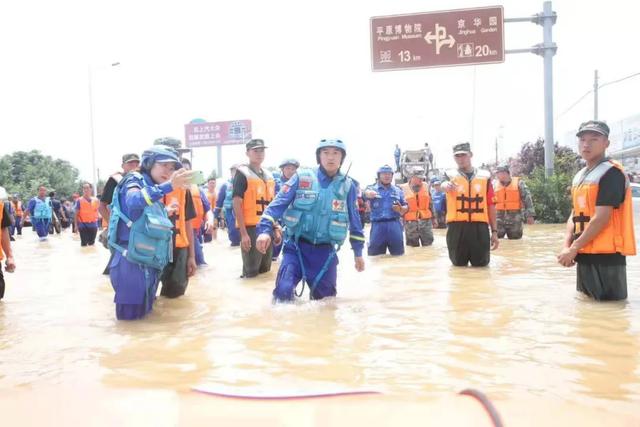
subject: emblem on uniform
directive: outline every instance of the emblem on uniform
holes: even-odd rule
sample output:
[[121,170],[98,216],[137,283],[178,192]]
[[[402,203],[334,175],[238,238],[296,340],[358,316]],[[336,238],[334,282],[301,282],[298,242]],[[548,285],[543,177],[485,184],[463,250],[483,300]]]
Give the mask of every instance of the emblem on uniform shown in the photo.
[[285,193],[289,193],[288,192],[290,188],[289,186],[285,184],[281,188],[281,192]]
[[332,205],[332,210],[334,211],[341,212],[345,211],[345,202],[341,200],[333,200]]
[[299,182],[299,188],[303,189],[307,189],[311,188],[312,184],[312,181],[309,179],[301,178]]

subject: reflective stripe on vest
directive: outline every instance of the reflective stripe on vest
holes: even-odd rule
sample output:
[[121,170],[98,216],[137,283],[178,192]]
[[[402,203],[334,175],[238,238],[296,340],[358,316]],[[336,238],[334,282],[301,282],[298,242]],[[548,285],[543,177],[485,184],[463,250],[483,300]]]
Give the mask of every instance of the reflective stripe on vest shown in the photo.
[[197,185],[193,184],[190,189],[191,191],[192,199],[196,213],[196,218],[193,219],[191,223],[194,230],[199,230],[204,222],[204,215],[205,215],[203,202],[201,198],[200,188]]
[[622,167],[618,162],[607,160],[599,164],[590,170],[584,168],[575,175],[572,185],[572,193],[574,234],[577,238],[584,231],[595,214],[600,180],[612,167],[618,168],[625,177],[625,197],[623,203],[618,208],[614,208],[608,223],[595,238],[579,251],[579,253],[594,254],[606,254],[619,253],[623,255],[636,255],[636,250],[633,220],[631,189],[628,179]]
[[519,177],[513,177],[510,183],[505,188],[499,180],[494,180],[494,189],[496,209],[500,211],[511,210],[519,210],[522,208],[520,191],[519,188]]
[[418,193],[415,193],[412,189],[409,183],[402,184],[400,186],[404,193],[405,199],[408,204],[409,209],[404,216],[405,221],[415,221],[421,219],[428,219],[432,217],[431,210],[431,198],[426,183],[423,182]]
[[313,244],[330,244],[340,246],[346,239],[349,227],[348,205],[347,198],[353,180],[337,174],[327,188],[322,188],[317,178],[317,169],[298,170],[299,185],[293,202],[283,215],[283,219],[285,226],[285,231],[288,238],[302,238]]
[[184,248],[189,246],[189,237],[187,236],[185,216],[186,202],[186,190],[182,189],[175,189],[171,192],[163,197],[163,202],[165,206],[170,206],[175,204],[179,205],[177,213],[172,214],[171,220],[174,222],[175,232],[175,244],[176,248]]
[[489,222],[487,203],[487,187],[489,180],[489,176],[488,172],[481,170],[476,170],[476,174],[472,178],[470,182],[466,176],[456,171],[449,174],[450,182],[456,186],[455,192],[449,192],[446,197],[447,201],[447,205],[446,222]]
[[272,176],[268,171],[264,170],[264,180],[261,178],[247,166],[243,165],[238,167],[237,171],[239,171],[247,178],[247,188],[244,195],[243,202],[244,225],[248,227],[257,225],[263,212],[275,196],[275,182]]
[[97,198],[91,198],[89,202],[82,196],[79,200],[80,207],[77,213],[77,221],[83,223],[96,223],[98,219],[98,210],[99,202]]

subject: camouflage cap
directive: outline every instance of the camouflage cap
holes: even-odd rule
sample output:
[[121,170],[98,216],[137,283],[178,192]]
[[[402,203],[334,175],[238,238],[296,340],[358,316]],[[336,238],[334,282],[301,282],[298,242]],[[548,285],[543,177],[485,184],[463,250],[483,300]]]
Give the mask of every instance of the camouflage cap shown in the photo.
[[453,146],[453,153],[454,155],[459,154],[467,154],[471,153],[470,143],[466,142],[464,143],[460,143]]
[[510,169],[508,164],[501,164],[496,167],[496,173],[501,172],[505,172],[510,173]]
[[251,139],[250,141],[246,143],[246,150],[249,150],[259,148],[268,148],[262,139]]
[[123,164],[126,163],[133,161],[140,161],[140,158],[138,154],[134,153],[127,153],[129,154],[124,154],[122,157],[122,162]]
[[577,133],[576,136],[579,137],[586,132],[593,132],[598,133],[607,137],[609,136],[610,130],[608,126],[605,122],[601,121],[594,120],[590,120],[581,124]]

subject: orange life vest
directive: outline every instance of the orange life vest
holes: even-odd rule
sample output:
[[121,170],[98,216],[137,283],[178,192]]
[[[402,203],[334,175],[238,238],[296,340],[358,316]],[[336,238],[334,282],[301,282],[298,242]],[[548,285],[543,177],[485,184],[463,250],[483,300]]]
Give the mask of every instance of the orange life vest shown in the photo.
[[247,189],[244,194],[243,203],[244,222],[247,227],[257,225],[263,212],[275,196],[275,181],[273,177],[268,171],[264,170],[264,180],[255,173],[246,165],[238,166],[238,170],[247,178]]
[[[4,235],[1,228],[0,229],[0,260],[1,262],[4,258],[4,253],[2,249],[2,239]],[[4,213],[4,205],[0,200],[0,224],[2,224],[3,217]]]
[[17,217],[22,217],[24,212],[23,211],[23,206],[21,201],[16,201],[12,202],[14,209],[14,215]]
[[496,209],[502,211],[521,210],[522,206],[519,188],[519,182],[520,178],[514,176],[508,186],[503,186],[499,180],[494,180],[494,189]]
[[432,216],[431,209],[431,198],[426,183],[423,182],[419,191],[416,194],[411,188],[410,183],[406,183],[399,186],[404,191],[405,200],[407,201],[409,209],[404,216],[405,221],[415,221],[421,219],[430,219]]
[[170,206],[175,203],[179,204],[177,213],[170,218],[175,221],[175,244],[176,248],[185,248],[189,246],[189,237],[187,236],[186,223],[185,217],[186,217],[186,189],[174,189],[171,193],[167,194],[163,197],[163,202],[166,206]]
[[578,253],[595,254],[606,254],[619,253],[623,255],[636,255],[636,249],[633,220],[631,189],[628,179],[620,163],[611,160],[607,160],[597,165],[590,171],[585,167],[574,176],[572,187],[572,191],[574,234],[579,236],[588,226],[591,219],[595,214],[600,179],[613,167],[618,168],[625,176],[625,197],[623,203],[617,208],[613,209],[609,222],[591,242],[581,249]]
[[77,221],[83,223],[96,223],[98,219],[98,213],[99,201],[97,198],[91,197],[89,201],[84,197],[81,197],[79,200],[80,207],[77,213]]
[[194,230],[199,230],[203,223],[205,214],[204,210],[204,206],[202,201],[199,187],[195,183],[191,187],[191,194],[196,213],[196,217],[192,221],[192,226]]
[[488,212],[487,193],[490,175],[487,171],[477,169],[470,182],[464,174],[462,174],[456,170],[447,173],[450,179],[450,182],[457,187],[453,190],[446,193],[447,207],[446,219],[447,223],[452,222],[489,222]]

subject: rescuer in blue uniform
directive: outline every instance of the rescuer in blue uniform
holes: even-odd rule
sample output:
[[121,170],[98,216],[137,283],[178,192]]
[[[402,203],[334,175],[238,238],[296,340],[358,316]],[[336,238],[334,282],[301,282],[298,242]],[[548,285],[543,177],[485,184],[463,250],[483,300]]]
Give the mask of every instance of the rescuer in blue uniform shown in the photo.
[[400,219],[408,209],[402,189],[392,184],[393,170],[390,166],[384,165],[377,171],[378,183],[367,187],[364,193],[364,198],[370,202],[371,210],[371,228],[368,246],[368,255],[372,256],[385,254],[388,247],[390,255],[404,255],[404,248],[403,229]]
[[443,229],[446,228],[446,193],[442,190],[441,185],[441,181],[436,178],[431,180],[432,187],[431,192],[431,196],[433,205],[433,209],[434,215],[437,221],[435,228],[439,228]]
[[[276,182],[275,187],[276,195],[285,183],[295,174],[297,170],[300,165],[296,159],[289,158],[282,161],[282,162],[279,166],[281,173],[276,177],[275,171],[273,174]],[[278,258],[282,249],[282,242],[278,245],[273,246],[272,260],[276,261]],[[279,222],[282,227],[283,224],[282,219]]]
[[[127,174],[114,190],[109,227],[109,246],[114,249],[113,256],[109,265],[109,272],[112,285],[115,291],[116,317],[120,320],[132,320],[142,318],[152,310],[161,271],[171,259],[173,227],[162,202],[163,197],[175,189],[188,187],[191,175],[182,166],[176,153],[168,147],[155,146],[142,153],[140,171]],[[138,221],[146,215],[152,218],[153,229],[146,228],[146,233],[162,233],[166,238],[165,245],[139,245],[144,250],[155,252],[147,257],[150,259],[165,259],[161,264],[143,262],[141,257],[131,257],[132,248],[129,242]],[[156,210],[147,213],[152,208]]]
[[365,266],[362,254],[364,238],[356,203],[356,189],[351,179],[339,172],[346,155],[346,146],[341,140],[321,140],[316,151],[316,158],[319,168],[301,170],[288,181],[267,208],[257,226],[258,237],[255,245],[260,252],[266,253],[273,238],[276,244],[282,237],[276,224],[281,217],[285,223],[283,258],[277,277],[273,297],[275,302],[285,302],[294,300],[296,286],[302,279],[310,286],[310,299],[320,299],[336,295],[337,266],[338,262],[336,253],[349,234],[349,238],[355,257],[355,267],[357,271],[363,271]]
[[224,210],[224,217],[231,246],[240,246],[240,232],[236,225],[235,216],[233,210],[233,180],[236,171],[236,167],[235,165],[230,168],[230,179],[220,186],[213,217],[220,220],[222,210]]

